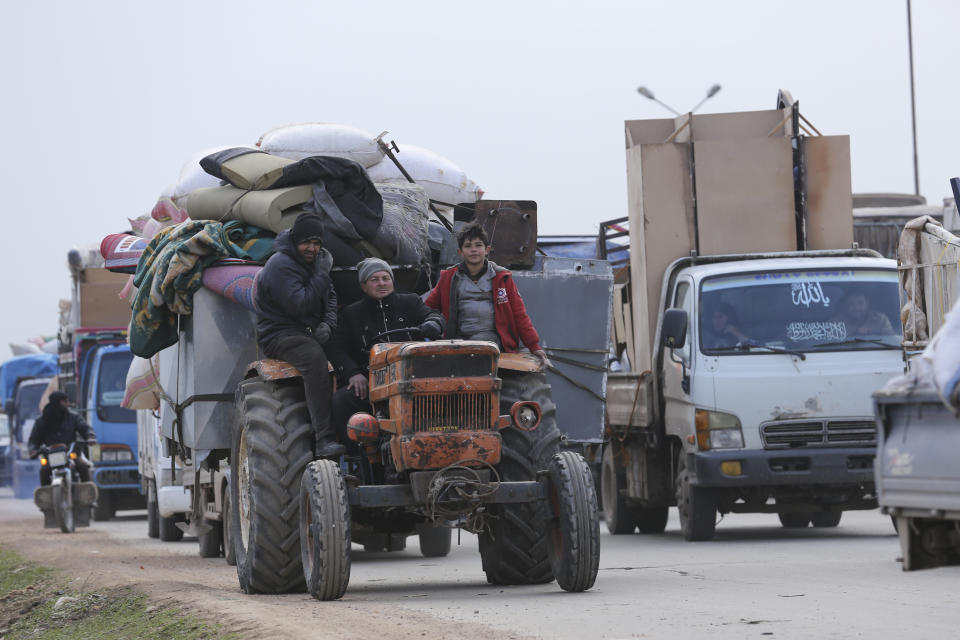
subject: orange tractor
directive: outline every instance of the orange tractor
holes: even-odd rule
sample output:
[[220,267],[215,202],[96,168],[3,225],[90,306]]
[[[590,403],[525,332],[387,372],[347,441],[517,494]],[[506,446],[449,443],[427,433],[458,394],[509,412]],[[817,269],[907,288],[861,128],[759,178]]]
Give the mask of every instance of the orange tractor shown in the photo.
[[[432,342],[381,342],[370,351],[370,413],[354,414],[348,426],[349,437],[358,444],[359,455],[347,455],[339,462],[313,458],[313,434],[298,372],[287,364],[266,360],[255,363],[237,390],[239,419],[231,452],[231,535],[242,589],[250,593],[276,593],[306,589],[320,601],[342,598],[349,582],[351,542],[390,546],[418,532],[423,555],[440,557],[449,553],[452,528],[477,533],[483,569],[490,583],[501,585],[557,582],[566,591],[583,591],[594,585],[599,563],[598,510],[591,471],[580,454],[562,450],[550,388],[536,358],[522,354],[503,354],[490,342],[440,340]],[[416,329],[382,333],[378,341],[416,333]]]

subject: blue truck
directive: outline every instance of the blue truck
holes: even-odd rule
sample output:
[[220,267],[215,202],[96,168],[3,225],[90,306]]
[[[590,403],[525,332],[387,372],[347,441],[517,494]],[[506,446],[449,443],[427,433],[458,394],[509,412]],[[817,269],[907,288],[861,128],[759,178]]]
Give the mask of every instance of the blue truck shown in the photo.
[[57,355],[41,353],[14,357],[0,364],[0,384],[9,433],[9,443],[4,452],[0,477],[10,478],[16,498],[32,498],[33,491],[39,484],[39,461],[29,459],[28,442],[35,421],[41,410],[40,403],[46,389],[57,372]]
[[121,406],[125,394],[126,376],[132,357],[125,337],[130,319],[129,303],[118,295],[128,279],[128,275],[110,272],[94,263],[87,263],[79,251],[73,250],[67,254],[72,286],[69,314],[62,314],[58,338],[60,352],[58,384],[95,432],[98,444],[91,447],[91,459],[94,464],[93,479],[98,488],[98,498],[93,512],[94,520],[105,520],[114,516],[117,510],[142,509],[147,505],[141,489],[137,458],[138,444],[135,412]]
[[80,329],[74,332],[71,349],[60,355],[60,386],[71,398],[96,434],[98,444],[91,447],[91,457],[94,464],[93,479],[98,488],[99,496],[93,512],[94,519],[100,521],[112,518],[117,510],[140,509],[145,507],[145,498],[141,492],[137,456],[137,435],[136,412],[121,406],[125,391],[125,380],[132,356],[123,331],[101,331]]

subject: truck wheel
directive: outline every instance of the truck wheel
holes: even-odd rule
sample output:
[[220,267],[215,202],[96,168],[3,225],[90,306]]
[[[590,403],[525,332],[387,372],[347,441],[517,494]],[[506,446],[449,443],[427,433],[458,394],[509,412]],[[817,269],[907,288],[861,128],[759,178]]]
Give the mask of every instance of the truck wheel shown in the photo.
[[[553,579],[549,558],[547,515],[543,503],[535,502],[526,504],[494,505],[489,510],[494,517],[488,526],[479,536],[479,548],[483,566],[488,582],[499,585],[545,583]],[[500,401],[500,414],[508,412],[513,403],[522,400],[533,400],[540,404],[542,415],[541,423],[532,431],[522,431],[512,426],[501,431],[502,441],[501,461],[497,469],[501,481],[530,481],[536,479],[538,471],[547,469],[553,457],[559,450],[560,433],[556,423],[556,409],[551,397],[551,389],[543,374],[510,375],[503,373]]]
[[613,452],[613,445],[604,445],[601,467],[601,487],[604,519],[609,532],[615,535],[630,534],[634,532],[638,525],[640,506],[629,501],[624,494],[626,482],[626,475],[624,470],[618,465]]
[[224,555],[226,563],[231,566],[236,566],[236,560],[234,544],[232,532],[232,508],[229,484],[224,493],[223,499],[222,522],[223,543]]
[[351,559],[350,508],[343,478],[338,464],[330,460],[318,460],[308,464],[302,475],[299,494],[299,531],[302,568],[308,591],[314,598],[323,601],[340,599],[344,594],[349,583]]
[[116,514],[116,510],[112,494],[107,491],[99,491],[96,503],[93,508],[93,519],[96,521],[107,521],[113,518]]
[[147,497],[147,519],[148,537],[155,539],[159,537],[159,514],[157,501],[156,486],[154,480],[148,480]]
[[598,572],[600,549],[598,511],[591,472],[581,455],[570,451],[563,451],[554,456],[549,469],[549,499],[556,523],[549,535],[550,565],[560,587],[569,592],[581,592],[593,586]]
[[811,513],[795,512],[782,512],[777,514],[781,523],[784,528],[806,528],[811,522]]
[[451,549],[452,531],[449,527],[437,526],[426,523],[422,523],[417,525],[420,552],[423,557],[444,557],[448,555]]
[[71,485],[69,479],[65,479],[62,483],[54,484],[52,488],[52,499],[56,520],[62,533],[71,533],[75,531],[74,520],[74,516],[71,492]]
[[169,518],[161,516],[158,523],[158,529],[159,539],[164,542],[176,542],[182,540],[184,533],[176,524],[179,518],[173,517]]
[[681,452],[678,466],[675,490],[681,528],[684,538],[688,541],[702,541],[709,540],[714,536],[716,524],[716,506],[715,501],[709,490],[695,486],[690,483],[691,478],[686,465],[686,456]]
[[199,549],[199,556],[205,558],[212,558],[219,557],[221,553],[222,529],[223,531],[222,522],[203,518],[203,523],[211,527],[207,533],[203,534],[198,537]]
[[829,512],[815,512],[811,514],[811,521],[813,526],[821,528],[837,527],[841,521],[842,515],[842,511],[833,511]]
[[235,430],[231,460],[232,535],[240,585],[245,593],[283,593],[304,591],[305,585],[301,562],[298,515],[299,489],[304,469],[312,459],[313,432],[300,380],[271,382],[257,378],[242,381],[237,390],[239,424]]

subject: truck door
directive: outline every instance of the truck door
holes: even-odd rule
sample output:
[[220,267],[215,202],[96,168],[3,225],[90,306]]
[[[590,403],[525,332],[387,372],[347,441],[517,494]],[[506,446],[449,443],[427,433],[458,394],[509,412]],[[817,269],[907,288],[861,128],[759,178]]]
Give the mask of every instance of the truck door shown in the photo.
[[692,329],[694,324],[693,301],[693,284],[690,278],[681,277],[676,282],[672,296],[670,308],[681,309],[687,312],[688,320],[686,339],[682,348],[676,349],[667,349],[663,359],[663,393],[665,406],[664,413],[666,432],[684,436],[693,429],[693,410],[690,398],[690,385],[693,378],[692,374],[694,346],[694,337]]

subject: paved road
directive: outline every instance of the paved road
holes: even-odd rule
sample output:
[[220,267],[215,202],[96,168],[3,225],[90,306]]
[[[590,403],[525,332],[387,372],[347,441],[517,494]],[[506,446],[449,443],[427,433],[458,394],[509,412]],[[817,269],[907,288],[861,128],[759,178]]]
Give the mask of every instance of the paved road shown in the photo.
[[[408,610],[453,621],[483,624],[509,634],[547,638],[896,638],[953,638],[960,629],[960,566],[904,574],[897,560],[900,551],[890,521],[875,511],[847,513],[838,529],[782,530],[775,516],[729,515],[719,524],[715,541],[701,543],[685,543],[673,516],[663,536],[610,536],[603,530],[600,572],[595,589],[581,594],[566,594],[554,584],[505,588],[488,585],[483,576],[475,537],[464,534],[445,560],[420,558],[415,537],[404,552],[369,554],[354,546],[351,583],[345,600],[363,608],[371,605]],[[95,528],[131,546],[133,552],[149,551],[175,555],[196,555],[196,542],[164,543],[147,539],[144,515],[125,515],[108,523],[93,523]],[[33,512],[33,505],[0,492],[0,519]],[[209,568],[223,578],[234,569],[214,562]]]

